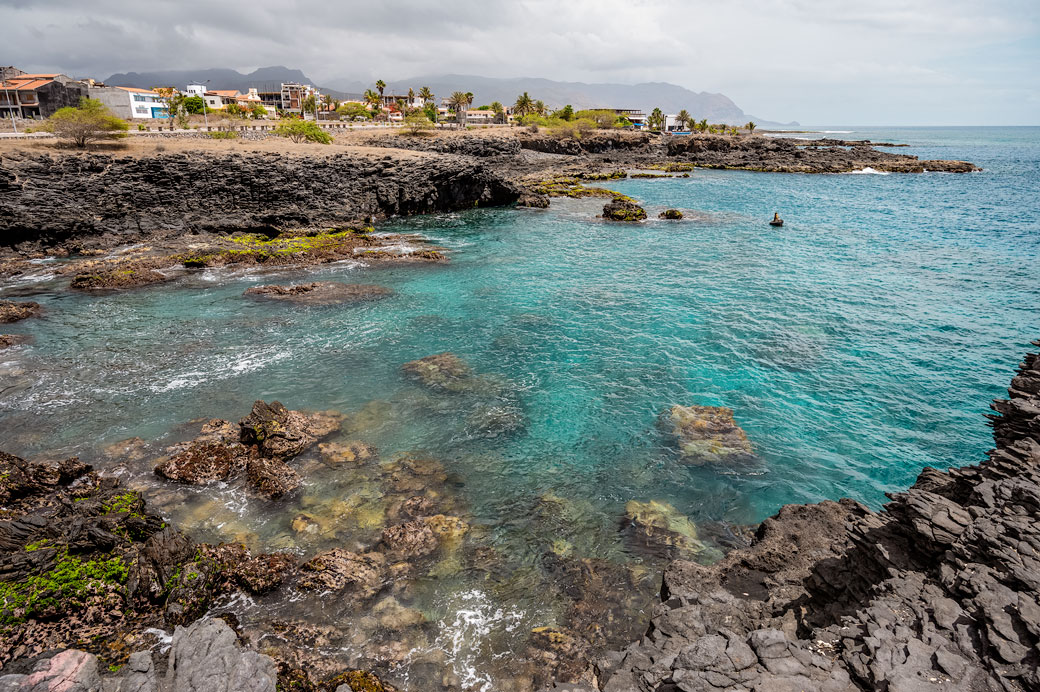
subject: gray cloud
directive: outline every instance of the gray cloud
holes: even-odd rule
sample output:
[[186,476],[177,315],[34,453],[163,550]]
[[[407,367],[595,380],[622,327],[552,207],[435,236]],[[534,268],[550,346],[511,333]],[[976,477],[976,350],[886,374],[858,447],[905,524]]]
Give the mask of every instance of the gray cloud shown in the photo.
[[59,70],[78,76],[104,77],[120,71],[230,67],[243,70],[276,63],[299,68],[320,82],[341,79],[397,81],[418,74],[456,73],[585,81],[671,81],[692,89],[726,93],[748,112],[767,117],[821,123],[1040,123],[1040,88],[1034,74],[1040,63],[1040,4],[1032,0],[875,0],[869,3],[844,3],[831,0],[729,0],[725,3],[671,0],[545,0],[367,1],[202,0],[134,2],[111,0],[0,0],[0,26],[6,27],[1,61],[33,70]]

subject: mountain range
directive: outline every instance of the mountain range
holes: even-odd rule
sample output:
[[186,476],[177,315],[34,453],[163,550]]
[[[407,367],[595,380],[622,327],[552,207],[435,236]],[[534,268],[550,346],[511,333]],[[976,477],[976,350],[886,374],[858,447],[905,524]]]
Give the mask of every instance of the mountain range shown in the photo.
[[[747,114],[725,95],[717,93],[695,92],[680,86],[664,82],[651,82],[632,85],[609,83],[562,82],[541,78],[494,78],[470,75],[447,74],[421,76],[406,80],[388,81],[386,93],[406,93],[409,88],[429,87],[437,97],[444,97],[455,91],[473,92],[475,105],[486,104],[495,101],[511,105],[523,91],[554,109],[570,103],[575,109],[603,107],[641,109],[647,112],[658,106],[666,113],[675,113],[685,108],[695,119],[706,118],[710,121],[739,125],[751,120],[767,125],[779,125]],[[277,66],[260,68],[248,74],[225,68],[198,70],[177,70],[137,73],[117,73],[104,81],[110,85],[146,88],[159,85],[182,86],[192,82],[208,83],[212,89],[236,89],[243,92],[254,86],[275,85],[285,82],[317,83],[300,70]],[[339,77],[317,87],[324,93],[329,93],[338,98],[357,97],[374,84]]]

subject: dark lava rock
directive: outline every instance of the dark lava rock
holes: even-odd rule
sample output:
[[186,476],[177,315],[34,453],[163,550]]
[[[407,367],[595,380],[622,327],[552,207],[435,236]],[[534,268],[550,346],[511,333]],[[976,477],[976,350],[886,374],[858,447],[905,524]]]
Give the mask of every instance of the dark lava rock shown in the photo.
[[375,552],[359,554],[337,548],[320,554],[301,566],[302,574],[299,584],[301,588],[316,591],[346,591],[359,601],[367,600],[376,595],[384,586],[387,568],[385,555]]
[[273,285],[257,286],[247,289],[244,295],[290,302],[298,304],[323,305],[346,303],[355,303],[382,299],[393,294],[392,290],[379,285],[348,284],[336,282],[314,282],[287,286]]
[[118,269],[96,273],[81,274],[74,277],[70,285],[73,289],[86,290],[107,290],[131,288],[155,284],[166,281],[170,278],[152,269]]
[[413,520],[394,526],[388,527],[383,531],[382,540],[390,551],[405,559],[412,559],[431,554],[437,549],[438,540],[429,524],[421,520]]
[[252,411],[240,421],[240,439],[243,444],[257,447],[261,456],[273,458],[288,459],[301,453],[316,442],[317,438],[326,436],[338,429],[339,423],[326,414],[304,414],[286,409],[280,402],[274,401],[269,404],[259,400],[254,403]]
[[675,209],[667,209],[659,214],[659,219],[675,220],[679,220],[683,218],[683,214],[682,211]]
[[277,499],[297,489],[300,484],[300,478],[295,470],[279,458],[261,457],[251,457],[248,461],[246,467],[247,478],[251,487],[262,495],[270,499]]
[[192,441],[186,448],[163,460],[154,468],[155,473],[167,479],[194,484],[203,484],[218,480],[227,480],[245,467],[249,452],[244,446],[217,442],[204,442]]
[[926,468],[907,492],[896,494],[880,513],[850,500],[784,508],[760,526],[750,547],[735,550],[711,567],[677,560],[665,572],[661,604],[654,608],[647,636],[622,651],[604,656],[596,665],[602,692],[677,690],[874,690],[905,691],[939,689],[965,692],[1039,689],[1040,599],[1040,355],[1029,354],[1013,380],[1008,399],[994,402],[991,418],[996,445],[982,464],[943,471]]
[[646,211],[641,207],[633,202],[619,198],[614,198],[603,207],[603,218],[609,220],[616,221],[631,222],[645,220],[647,217]]
[[2,300],[0,303],[0,323],[9,323],[19,321],[30,317],[37,316],[41,313],[41,306],[37,303],[32,301],[18,302]]
[[518,207],[541,208],[548,208],[550,205],[550,200],[547,195],[530,192],[526,192],[521,194],[516,203]]

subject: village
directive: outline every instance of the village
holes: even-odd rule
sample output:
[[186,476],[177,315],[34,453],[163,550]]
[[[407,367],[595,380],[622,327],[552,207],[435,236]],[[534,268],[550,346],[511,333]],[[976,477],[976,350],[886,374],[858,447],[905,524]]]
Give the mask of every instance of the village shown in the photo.
[[[102,104],[111,114],[135,127],[130,131],[185,130],[217,131],[242,128],[245,120],[261,121],[250,124],[253,129],[267,129],[265,125],[280,120],[309,120],[326,129],[345,127],[403,127],[410,118],[413,125],[432,128],[487,127],[519,125],[544,125],[584,118],[605,127],[682,134],[698,129],[704,132],[736,132],[731,126],[709,124],[706,119],[698,122],[685,111],[669,115],[656,108],[648,115],[642,109],[605,104],[592,110],[576,110],[569,104],[548,105],[524,92],[511,104],[496,102],[474,106],[474,95],[468,91],[436,96],[428,87],[410,88],[404,93],[393,93],[381,79],[363,93],[341,98],[310,84],[287,82],[253,85],[245,91],[214,88],[208,82],[180,85],[157,85],[150,88],[109,84],[93,79],[76,79],[60,73],[32,74],[10,66],[0,68],[0,132],[23,133],[32,129],[35,121],[45,120],[62,108],[78,106],[85,97]],[[749,123],[741,129],[754,130],[754,123]]]

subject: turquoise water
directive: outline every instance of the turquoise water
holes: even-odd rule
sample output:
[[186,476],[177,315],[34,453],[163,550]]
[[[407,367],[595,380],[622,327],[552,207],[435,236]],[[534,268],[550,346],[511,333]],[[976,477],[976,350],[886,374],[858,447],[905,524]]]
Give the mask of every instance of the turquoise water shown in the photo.
[[[856,131],[848,137],[907,142],[920,157],[970,159],[986,170],[970,175],[789,175],[697,170],[689,178],[614,181],[608,186],[640,200],[652,215],[669,206],[689,211],[689,220],[614,226],[595,219],[603,200],[554,200],[550,210],[479,210],[392,222],[379,230],[417,232],[450,250],[450,265],[372,268],[344,265],[275,274],[225,274],[209,270],[174,285],[88,297],[41,284],[6,288],[4,298],[33,291],[48,313],[4,330],[33,335],[33,345],[0,352],[0,448],[20,455],[56,457],[75,453],[97,461],[101,446],[127,438],[177,440],[179,424],[202,417],[240,418],[256,398],[278,399],[291,408],[370,412],[365,437],[387,455],[416,449],[442,460],[470,517],[498,546],[525,546],[532,504],[547,492],[583,503],[582,521],[562,531],[612,559],[629,552],[616,534],[618,517],[628,500],[666,500],[706,528],[757,522],[784,504],[850,496],[878,508],[885,494],[908,486],[924,466],[945,467],[980,462],[991,442],[983,417],[992,398],[1003,395],[1015,366],[1040,327],[1040,128],[889,129]],[[655,424],[660,411],[674,404],[728,405],[750,438],[761,463],[737,468],[684,467]],[[401,374],[402,363],[442,351],[454,351],[480,373],[505,379],[508,405],[523,416],[520,430],[490,437],[478,428],[483,404],[423,391]],[[241,293],[252,284],[319,279],[380,283],[396,291],[393,298],[365,305],[302,309],[249,301]],[[285,529],[257,510],[245,513],[265,548]],[[130,478],[149,479],[150,460],[120,466]],[[782,230],[764,224],[776,210],[788,221]]]

